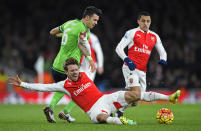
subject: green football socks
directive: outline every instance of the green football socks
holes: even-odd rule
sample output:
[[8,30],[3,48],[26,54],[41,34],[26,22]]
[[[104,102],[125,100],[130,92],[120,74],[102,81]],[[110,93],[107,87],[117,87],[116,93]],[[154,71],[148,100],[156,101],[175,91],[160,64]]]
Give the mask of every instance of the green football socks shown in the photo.
[[65,106],[64,111],[65,114],[68,114],[76,105],[73,100],[70,100],[68,104]]
[[64,93],[59,92],[55,92],[53,97],[50,103],[50,105],[49,105],[52,110],[54,110],[55,105],[57,104],[64,95]]

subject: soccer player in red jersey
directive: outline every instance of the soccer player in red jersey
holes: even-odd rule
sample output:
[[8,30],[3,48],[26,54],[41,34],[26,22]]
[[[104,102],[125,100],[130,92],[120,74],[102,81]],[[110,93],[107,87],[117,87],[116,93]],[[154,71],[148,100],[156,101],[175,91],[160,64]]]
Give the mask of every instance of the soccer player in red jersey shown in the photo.
[[[162,65],[167,65],[167,54],[162,44],[160,37],[154,32],[150,30],[149,30],[151,23],[151,17],[149,13],[147,12],[142,12],[138,14],[137,22],[139,25],[139,27],[127,31],[116,48],[116,52],[119,56],[124,62],[122,69],[126,84],[125,88],[131,90],[135,90],[141,92],[141,100],[148,101],[163,100],[167,100],[173,103],[176,103],[178,98],[180,95],[180,90],[179,90],[175,93],[171,95],[170,96],[154,92],[146,92],[146,80],[147,64],[153,47],[155,47],[158,53],[159,53],[160,59],[158,63]],[[125,53],[124,50],[127,46],[128,48],[128,57]]]
[[21,81],[18,76],[8,78],[9,82],[14,85],[19,86],[20,86],[27,89],[41,91],[62,92],[66,94],[71,97],[74,102],[82,109],[83,109],[90,118],[94,123],[104,123],[121,124],[125,124],[136,125],[136,121],[130,120],[125,117],[121,116],[120,118],[118,117],[111,117],[110,115],[118,109],[129,105],[139,100],[140,100],[140,93],[136,91],[118,91],[111,94],[104,94],[98,90],[98,89],[91,79],[83,72],[79,72],[78,63],[77,59],[72,58],[68,58],[65,62],[63,66],[66,74],[67,75],[67,79],[66,80],[51,84],[27,83]]

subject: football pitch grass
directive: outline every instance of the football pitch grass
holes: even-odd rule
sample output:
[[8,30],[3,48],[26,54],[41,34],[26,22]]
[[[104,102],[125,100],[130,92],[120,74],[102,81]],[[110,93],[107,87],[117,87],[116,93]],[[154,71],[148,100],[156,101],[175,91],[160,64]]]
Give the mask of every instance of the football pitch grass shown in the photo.
[[[136,107],[132,108],[128,108],[125,113],[125,116],[129,118],[137,121],[137,126],[125,125],[99,124],[93,124],[89,119],[87,115],[78,107],[74,108],[71,115],[77,119],[74,123],[68,123],[64,120],[60,120],[57,116],[60,111],[64,108],[64,105],[59,105],[55,107],[55,118],[58,123],[49,123],[47,122],[43,113],[43,108],[47,105],[34,105],[30,104],[22,105],[8,105],[0,104],[0,131],[59,131],[106,131],[125,131],[129,130],[136,131],[163,131],[167,130],[172,131],[196,131],[201,130],[201,104],[178,104],[174,105],[170,104],[140,104]],[[156,118],[156,114],[159,109],[165,107],[171,109],[175,117],[172,125],[165,125],[157,123]]]

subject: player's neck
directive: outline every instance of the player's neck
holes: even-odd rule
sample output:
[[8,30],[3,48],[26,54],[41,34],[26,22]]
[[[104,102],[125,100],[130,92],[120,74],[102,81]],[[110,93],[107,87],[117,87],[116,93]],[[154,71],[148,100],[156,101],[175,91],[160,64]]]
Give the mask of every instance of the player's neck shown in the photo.
[[87,21],[83,18],[80,20],[86,25],[87,25]]

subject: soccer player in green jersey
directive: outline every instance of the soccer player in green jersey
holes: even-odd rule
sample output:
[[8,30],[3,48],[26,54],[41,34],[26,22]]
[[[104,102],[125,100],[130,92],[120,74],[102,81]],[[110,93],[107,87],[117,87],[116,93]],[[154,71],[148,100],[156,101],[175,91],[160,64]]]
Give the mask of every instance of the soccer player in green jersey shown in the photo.
[[[80,65],[80,61],[82,53],[87,59],[88,59],[92,73],[96,69],[95,64],[92,59],[90,55],[90,46],[88,42],[90,31],[97,23],[102,12],[101,10],[93,6],[90,6],[86,8],[84,12],[81,20],[76,19],[74,20],[70,20],[66,22],[60,26],[52,29],[50,32],[50,34],[56,37],[62,37],[60,50],[56,57],[54,61],[53,66],[51,71],[55,82],[66,80],[67,77],[65,73],[63,68],[63,64],[65,60],[71,57],[75,58],[78,62]],[[55,105],[57,104],[64,95],[64,93],[59,92],[55,92],[50,104],[44,110],[45,116],[46,114],[47,121],[51,123],[55,123],[54,115],[53,113]],[[73,107],[75,107],[75,103],[71,100],[66,106],[63,111],[59,113],[59,118],[62,119],[66,120],[69,122],[73,122],[75,119],[70,116],[70,112]]]

